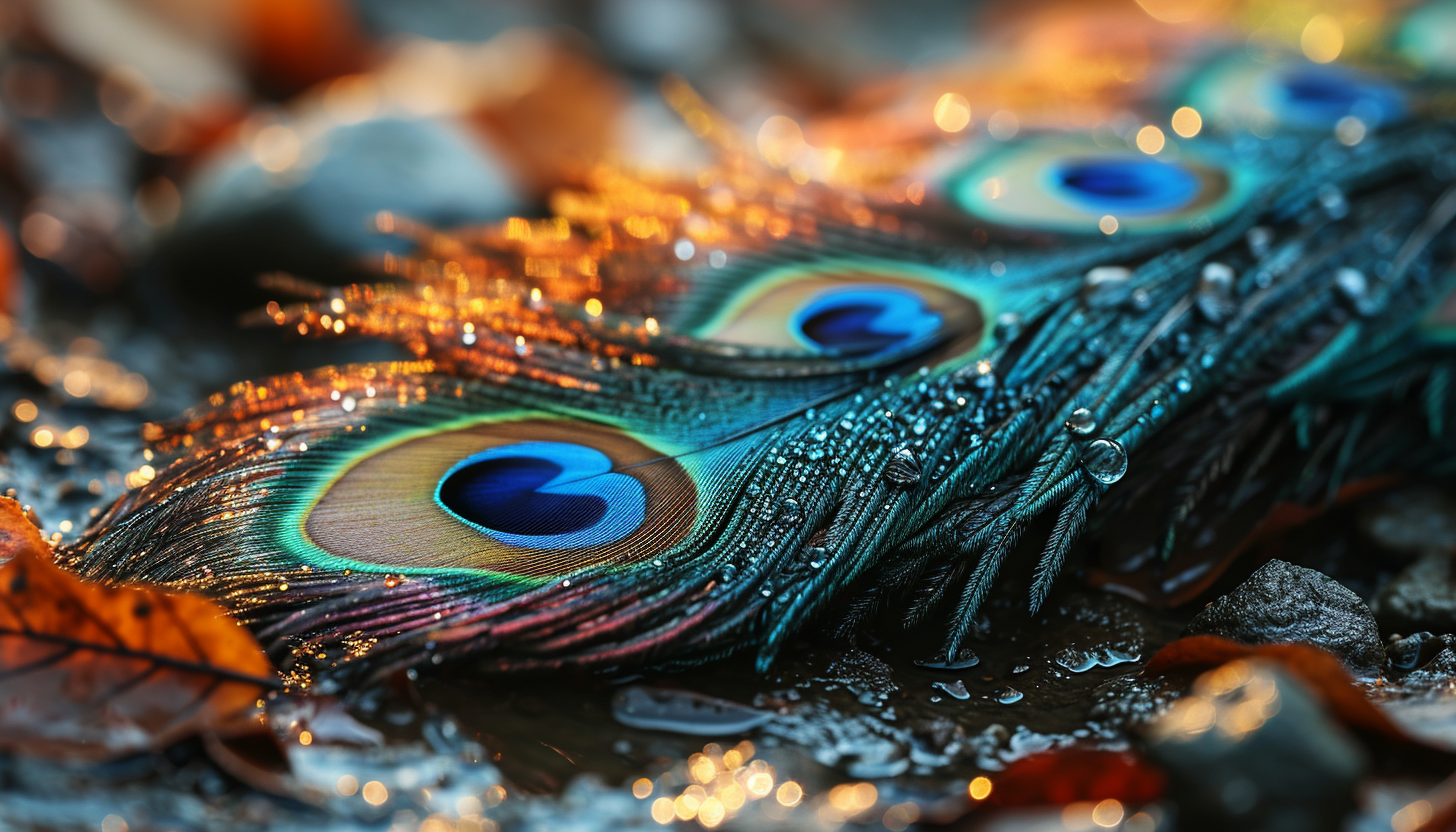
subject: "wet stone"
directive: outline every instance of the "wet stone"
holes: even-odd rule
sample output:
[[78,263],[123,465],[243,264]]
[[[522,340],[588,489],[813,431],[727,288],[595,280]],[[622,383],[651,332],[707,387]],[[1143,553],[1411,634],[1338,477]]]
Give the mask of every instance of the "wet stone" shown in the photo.
[[1440,652],[1405,676],[1401,681],[1408,687],[1422,687],[1446,689],[1456,680],[1456,639],[1446,635],[1439,640],[1446,646]]
[[1170,776],[1170,793],[1179,808],[1179,829],[1188,831],[1237,829],[1255,832],[1313,832],[1341,828],[1341,820],[1353,808],[1356,788],[1368,765],[1363,751],[1347,733],[1327,715],[1302,685],[1270,663],[1237,661],[1201,675],[1191,692],[1149,727],[1149,750]]
[[1384,648],[1374,616],[1359,596],[1320,572],[1273,559],[1240,585],[1202,610],[1186,628],[1184,635],[1212,634],[1247,644],[1300,643],[1321,647],[1335,654],[1357,675],[1373,675],[1384,662]]
[[1416,553],[1446,551],[1456,548],[1456,503],[1450,496],[1436,492],[1418,489],[1401,491],[1390,495],[1370,510],[1362,512],[1361,525],[1365,532],[1385,549]]
[[1449,637],[1433,635],[1429,632],[1419,632],[1407,637],[1396,639],[1387,645],[1385,651],[1387,671],[1398,673],[1406,673],[1425,666],[1451,645],[1452,641]]
[[1444,552],[1430,552],[1405,569],[1383,587],[1372,601],[1371,607],[1383,631],[1404,633],[1426,631],[1441,633],[1456,632],[1456,579],[1453,579],[1451,557]]

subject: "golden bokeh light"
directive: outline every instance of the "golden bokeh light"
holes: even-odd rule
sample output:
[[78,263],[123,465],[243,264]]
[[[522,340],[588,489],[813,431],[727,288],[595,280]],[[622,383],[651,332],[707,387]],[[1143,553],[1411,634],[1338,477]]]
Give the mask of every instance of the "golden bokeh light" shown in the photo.
[[1178,136],[1185,138],[1191,138],[1195,136],[1201,131],[1203,124],[1202,116],[1195,108],[1184,106],[1177,109],[1171,117],[1171,127]]
[[1166,142],[1165,135],[1161,129],[1153,125],[1148,125],[1141,128],[1136,135],[1136,145],[1139,150],[1149,155],[1156,154],[1163,150]]
[[971,120],[971,106],[965,97],[955,93],[946,93],[939,98],[934,108],[933,117],[936,125],[942,130],[948,133],[956,133],[965,130]]
[[372,806],[379,806],[385,803],[389,799],[388,789],[379,781],[370,781],[363,786],[361,792],[363,799]]
[[1311,18],[1301,33],[1300,46],[1306,57],[1317,63],[1329,63],[1338,58],[1344,48],[1345,34],[1342,26],[1333,16],[1321,13]]
[[1124,808],[1119,801],[1110,798],[1101,801],[1093,808],[1091,814],[1092,820],[1097,826],[1105,828],[1113,828],[1120,824],[1124,816]]

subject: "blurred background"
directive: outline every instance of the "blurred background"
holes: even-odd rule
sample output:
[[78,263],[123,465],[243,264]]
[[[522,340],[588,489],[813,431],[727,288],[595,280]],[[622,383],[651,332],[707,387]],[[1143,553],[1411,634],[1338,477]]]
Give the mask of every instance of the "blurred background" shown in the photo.
[[[1236,0],[1030,0],[1009,4],[934,0],[497,0],[0,0],[0,352],[3,356],[0,486],[28,495],[52,534],[73,535],[110,499],[154,474],[137,441],[142,422],[169,418],[237,380],[343,362],[401,357],[396,346],[357,340],[289,338],[275,328],[246,326],[292,276],[328,286],[389,279],[382,258],[409,255],[419,238],[381,233],[380,217],[399,217],[441,231],[551,214],[551,195],[590,188],[603,169],[689,180],[727,148],[791,177],[885,203],[933,199],[938,173],[989,147],[1046,129],[1086,130],[1099,143],[1156,152],[1209,126],[1266,138],[1276,119],[1232,93],[1173,111],[1204,68],[1233,66],[1212,88],[1237,92],[1248,73],[1292,59],[1313,67],[1370,66],[1399,75],[1441,78],[1456,69],[1456,4]],[[730,130],[675,112],[663,90],[695,90]]]

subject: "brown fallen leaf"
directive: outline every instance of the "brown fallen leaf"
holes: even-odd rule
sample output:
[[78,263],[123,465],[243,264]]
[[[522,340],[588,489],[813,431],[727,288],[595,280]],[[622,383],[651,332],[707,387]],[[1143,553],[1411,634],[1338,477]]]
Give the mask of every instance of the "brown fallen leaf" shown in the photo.
[[1213,635],[1196,635],[1178,639],[1159,650],[1149,661],[1142,672],[1146,675],[1167,675],[1179,672],[1200,672],[1240,659],[1260,659],[1276,663],[1304,684],[1334,718],[1370,743],[1390,749],[1407,762],[1422,760],[1434,770],[1449,771],[1456,766],[1456,752],[1430,744],[1404,730],[1366,697],[1337,657],[1321,648],[1303,644],[1246,645]]
[[207,599],[146,588],[116,588],[84,582],[53,564],[49,547],[15,501],[0,497],[0,632],[0,751],[95,760],[163,749],[189,736],[233,738],[269,732],[255,715],[258,698],[278,685],[271,664],[250,633]]

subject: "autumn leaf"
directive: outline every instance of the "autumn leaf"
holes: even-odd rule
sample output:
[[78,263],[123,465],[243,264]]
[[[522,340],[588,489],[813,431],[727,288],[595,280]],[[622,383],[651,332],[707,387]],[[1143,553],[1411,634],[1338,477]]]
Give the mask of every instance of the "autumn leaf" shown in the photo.
[[1083,748],[1066,748],[1034,754],[1011,762],[1004,771],[994,777],[994,789],[987,804],[1005,807],[1048,805],[1061,806],[1075,802],[1114,799],[1128,805],[1143,805],[1161,798],[1165,792],[1166,778],[1160,769],[1130,752]]
[[1302,644],[1280,644],[1248,645],[1211,635],[1196,635],[1178,639],[1159,650],[1144,667],[1145,675],[1166,675],[1181,671],[1190,672],[1207,670],[1235,660],[1255,658],[1276,663],[1306,686],[1336,719],[1368,739],[1378,738],[1398,746],[1426,748],[1448,768],[1456,759],[1448,750],[1430,746],[1401,728],[1364,695],[1338,658],[1321,648]]
[[238,737],[267,730],[254,715],[259,697],[278,684],[268,659],[250,634],[207,599],[146,588],[116,588],[83,582],[52,563],[49,547],[15,501],[0,497],[0,632],[0,751],[97,760],[164,748],[190,736]]

